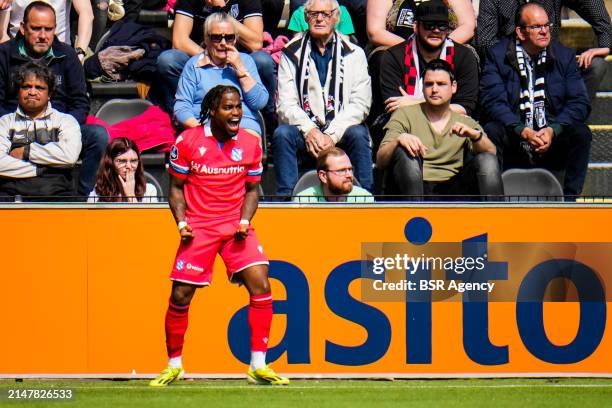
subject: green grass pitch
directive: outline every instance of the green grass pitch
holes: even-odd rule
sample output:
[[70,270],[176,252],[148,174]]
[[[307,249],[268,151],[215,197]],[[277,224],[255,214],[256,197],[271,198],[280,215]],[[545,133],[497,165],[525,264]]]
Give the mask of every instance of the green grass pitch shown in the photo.
[[[14,380],[0,380],[0,406],[9,408],[26,406],[68,408],[85,407],[89,408],[108,407],[180,407],[245,407],[262,408],[281,407],[285,408],[306,407],[437,407],[519,407],[523,408],[540,407],[612,407],[612,378],[565,378],[561,379],[484,379],[375,381],[371,380],[293,380],[290,386],[280,387],[247,385],[246,381],[226,380],[182,380],[164,388],[152,388],[143,380],[118,381],[104,380],[34,380],[24,379],[21,383]],[[24,389],[71,388],[75,399],[68,401],[16,400],[7,398],[10,389]]]

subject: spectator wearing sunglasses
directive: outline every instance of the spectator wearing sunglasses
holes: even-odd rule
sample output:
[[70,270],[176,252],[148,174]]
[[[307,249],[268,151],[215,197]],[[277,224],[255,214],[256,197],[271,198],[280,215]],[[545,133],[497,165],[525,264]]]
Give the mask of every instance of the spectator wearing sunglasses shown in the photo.
[[423,94],[422,73],[426,64],[434,59],[442,59],[451,65],[457,84],[457,92],[452,96],[451,109],[456,112],[463,114],[471,115],[476,107],[478,95],[478,61],[474,52],[467,47],[452,40],[449,36],[449,14],[447,6],[440,0],[432,0],[420,3],[416,10],[414,32],[408,39],[388,49],[383,57],[380,74],[380,80],[381,90],[386,111],[393,112],[401,107],[418,104],[424,101]]
[[243,114],[240,126],[246,130],[261,136],[262,129],[258,121],[257,111],[265,108],[269,95],[260,78],[254,61],[248,54],[237,51],[236,44],[239,39],[236,28],[236,21],[226,13],[214,13],[208,17],[204,25],[204,42],[206,49],[201,53],[191,58],[186,64],[179,81],[174,108],[174,115],[177,121],[185,128],[192,128],[200,125],[201,104],[208,91],[217,85],[231,85],[237,87],[240,91],[243,104]]
[[335,202],[363,203],[370,202],[374,202],[374,197],[366,190],[354,184],[352,164],[347,154],[341,149],[336,147],[332,147],[325,150],[321,151],[317,158],[316,165],[317,175],[319,179],[319,184],[305,189],[297,194],[293,201],[300,203]]
[[[180,75],[189,58],[202,53],[206,41],[204,37],[203,26],[206,19],[212,14],[220,12],[230,14],[236,21],[236,34],[238,34],[235,46],[242,52],[248,53],[253,59],[269,95],[273,94],[276,89],[276,76],[275,71],[276,65],[270,54],[261,50],[263,42],[263,12],[260,0],[177,0],[175,8],[175,18],[172,31],[172,43],[173,49],[163,52],[157,60],[158,80],[153,84],[150,94],[150,99],[168,113],[172,113],[175,95]],[[269,97],[263,113],[268,125],[271,129],[274,122],[274,98]]]
[[[377,0],[368,2],[367,7],[366,25],[369,42],[367,49],[370,74],[372,78],[373,102],[368,122],[373,122],[384,110],[384,106],[379,82],[382,59],[388,48],[403,42],[414,33],[415,14],[417,5],[421,0]],[[448,0],[444,2],[449,6],[449,37],[457,43],[466,44],[473,37],[476,25],[476,17],[470,0]]]

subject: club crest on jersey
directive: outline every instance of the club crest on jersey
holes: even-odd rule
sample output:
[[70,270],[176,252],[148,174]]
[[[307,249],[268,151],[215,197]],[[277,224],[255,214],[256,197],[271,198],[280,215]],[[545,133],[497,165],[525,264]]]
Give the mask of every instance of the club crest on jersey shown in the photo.
[[238,161],[242,160],[243,156],[243,150],[240,148],[233,148],[231,152],[231,156],[232,160],[237,161]]
[[199,152],[202,157],[205,153],[207,149],[205,147],[201,146],[199,148]]
[[170,159],[173,160],[179,159],[178,158],[178,147],[177,149],[176,145],[173,145],[171,149]]
[[178,260],[176,264],[176,269],[180,271],[181,270],[184,268],[184,261],[182,260]]

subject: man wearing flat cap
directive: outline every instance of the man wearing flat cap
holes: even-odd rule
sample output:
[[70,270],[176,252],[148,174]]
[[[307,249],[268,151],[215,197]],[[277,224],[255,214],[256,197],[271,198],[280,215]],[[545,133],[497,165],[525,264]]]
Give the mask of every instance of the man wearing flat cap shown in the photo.
[[451,101],[451,109],[458,113],[470,115],[476,107],[478,95],[478,62],[475,51],[464,45],[453,42],[448,36],[449,32],[449,19],[447,6],[440,0],[431,0],[418,4],[415,14],[414,34],[405,41],[388,49],[383,57],[380,75],[381,92],[387,112],[392,112],[401,107],[422,103],[424,100],[421,74],[426,64],[435,59],[442,59],[451,65],[457,84],[457,90]]

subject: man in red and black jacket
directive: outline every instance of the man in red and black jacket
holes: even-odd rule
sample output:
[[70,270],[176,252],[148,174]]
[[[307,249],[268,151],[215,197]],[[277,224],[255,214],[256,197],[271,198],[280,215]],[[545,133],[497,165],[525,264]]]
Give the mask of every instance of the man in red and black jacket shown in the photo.
[[478,62],[475,52],[466,46],[454,42],[448,37],[449,31],[448,7],[440,0],[432,0],[422,3],[416,8],[414,30],[414,34],[405,41],[389,48],[383,57],[381,66],[380,79],[382,98],[387,112],[391,112],[402,106],[414,105],[424,101],[422,90],[422,81],[421,74],[425,65],[435,59],[441,59],[447,61],[452,67],[457,83],[457,90],[451,101],[451,109],[456,112],[471,115],[476,108],[478,97],[478,77],[479,73]]

